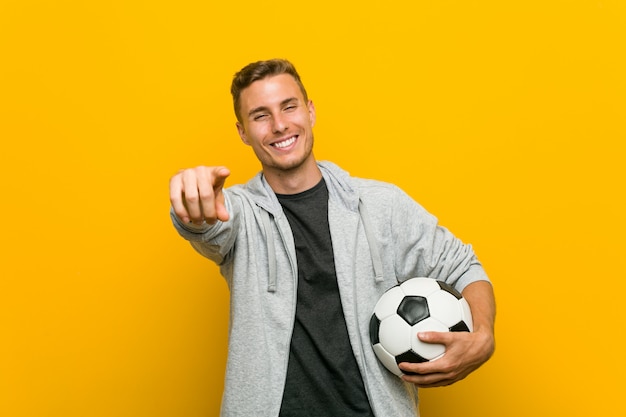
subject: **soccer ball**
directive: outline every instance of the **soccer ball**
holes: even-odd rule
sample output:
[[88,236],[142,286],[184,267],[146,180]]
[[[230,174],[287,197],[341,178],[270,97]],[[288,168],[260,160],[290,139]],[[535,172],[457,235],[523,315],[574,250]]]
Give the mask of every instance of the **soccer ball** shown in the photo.
[[405,374],[397,365],[402,362],[420,363],[435,360],[445,353],[445,345],[424,343],[418,339],[417,333],[424,331],[446,332],[451,331],[473,331],[473,326],[470,308],[467,302],[458,291],[444,282],[429,278],[418,277],[410,279],[387,290],[381,297],[377,303],[370,321],[370,338],[375,354],[383,365],[390,371],[399,376]]

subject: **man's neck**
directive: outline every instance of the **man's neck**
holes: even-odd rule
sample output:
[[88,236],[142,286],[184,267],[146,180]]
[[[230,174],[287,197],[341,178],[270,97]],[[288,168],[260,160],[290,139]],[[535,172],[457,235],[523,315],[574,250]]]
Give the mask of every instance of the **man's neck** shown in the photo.
[[264,175],[268,183],[275,193],[280,194],[296,194],[307,190],[318,184],[322,177],[321,171],[314,159],[313,162],[288,171],[283,170],[281,171],[268,169],[264,169]]

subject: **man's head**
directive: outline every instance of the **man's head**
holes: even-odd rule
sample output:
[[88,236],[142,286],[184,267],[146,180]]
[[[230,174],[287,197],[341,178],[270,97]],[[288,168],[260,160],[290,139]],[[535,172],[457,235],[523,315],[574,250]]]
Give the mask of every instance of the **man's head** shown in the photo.
[[265,177],[275,191],[287,194],[301,187],[314,186],[321,176],[312,151],[314,139],[313,128],[316,119],[314,105],[307,97],[295,69],[289,62],[282,60],[273,60],[249,65],[237,74],[233,83],[233,97],[238,120],[236,124],[239,136],[245,144],[251,146],[262,166]]
[[238,121],[242,122],[240,104],[241,92],[248,87],[254,82],[265,78],[282,74],[288,74],[292,76],[298,85],[303,95],[305,102],[308,102],[308,95],[301,81],[300,77],[292,63],[283,59],[270,59],[272,60],[260,61],[249,64],[236,73],[231,84],[231,92],[233,99],[234,110]]

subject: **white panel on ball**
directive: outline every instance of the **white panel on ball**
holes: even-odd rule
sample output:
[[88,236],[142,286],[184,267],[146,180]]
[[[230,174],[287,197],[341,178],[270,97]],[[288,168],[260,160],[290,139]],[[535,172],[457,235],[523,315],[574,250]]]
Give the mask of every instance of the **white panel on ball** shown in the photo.
[[380,323],[379,336],[380,342],[389,353],[393,355],[398,355],[407,351],[411,348],[411,326],[399,316],[395,315],[387,318]]
[[463,312],[461,308],[461,304],[455,296],[445,291],[438,291],[427,297],[430,313],[431,316],[436,318],[439,320],[448,328],[460,322],[463,318]]
[[400,287],[396,286],[387,291],[380,299],[376,306],[374,312],[379,319],[383,320],[388,317],[395,314],[398,306],[405,295]]
[[470,332],[473,332],[473,321],[470,307],[466,300],[464,298],[460,300],[461,307],[463,312],[464,322],[468,325]]
[[400,377],[403,373],[398,367],[396,362],[395,357],[385,350],[380,344],[375,344],[373,348],[377,357],[382,364],[390,371],[396,375]]
[[443,324],[437,320],[429,317],[413,326],[412,329],[413,338],[411,338],[412,348],[414,352],[415,352],[424,358],[430,360],[440,357],[445,351],[445,346],[441,344],[424,343],[417,338],[417,333],[429,331],[442,332],[447,332],[448,328]]
[[435,280],[428,278],[414,278],[403,282],[400,286],[403,290],[405,294],[410,295],[415,295],[426,296],[441,289]]

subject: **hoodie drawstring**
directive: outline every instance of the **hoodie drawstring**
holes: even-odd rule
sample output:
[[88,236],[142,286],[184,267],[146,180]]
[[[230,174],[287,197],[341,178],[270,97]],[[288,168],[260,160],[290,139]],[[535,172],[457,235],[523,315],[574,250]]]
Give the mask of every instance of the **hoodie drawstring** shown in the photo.
[[269,212],[263,209],[261,209],[262,216],[261,214],[263,224],[265,231],[266,244],[268,251],[268,266],[269,270],[268,283],[268,292],[275,292],[276,290],[277,281],[276,264],[275,245]]
[[370,254],[375,274],[375,281],[379,283],[383,282],[383,268],[382,259],[377,244],[376,238],[373,233],[369,215],[362,200],[359,200],[359,213],[370,250]]

